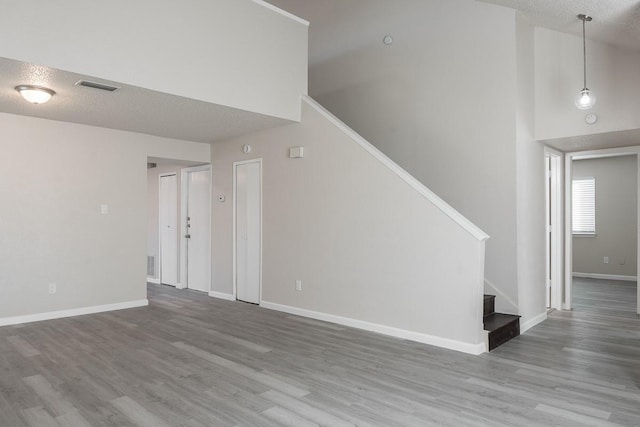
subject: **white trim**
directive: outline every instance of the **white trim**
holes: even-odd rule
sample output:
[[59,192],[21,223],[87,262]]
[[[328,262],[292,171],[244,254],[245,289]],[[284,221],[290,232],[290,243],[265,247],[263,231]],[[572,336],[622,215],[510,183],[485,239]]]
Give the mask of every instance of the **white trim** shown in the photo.
[[311,24],[307,21],[293,14],[275,6],[262,0],[251,0],[255,3],[286,17],[304,25],[308,26]]
[[416,332],[345,317],[284,305],[263,301],[261,306],[268,309],[320,320],[355,328],[413,341],[470,354],[474,355],[478,355],[486,352],[485,342],[474,344],[468,343]]
[[[213,181],[213,173],[211,164],[185,168],[181,169],[181,204],[180,208],[181,212],[180,237],[180,281],[186,285],[175,286],[180,289],[188,288],[187,244],[187,239],[184,237],[187,233],[186,222],[188,207],[189,183],[188,176],[189,173],[203,171],[209,171],[210,178],[208,195],[209,199],[209,223],[213,224],[212,218],[213,216],[213,199],[212,195]],[[208,255],[209,263],[209,277],[208,290],[210,290],[213,282],[213,275],[211,258],[212,248],[211,228],[210,226]]]
[[564,240],[565,244],[564,269],[564,301],[562,307],[565,310],[572,310],[572,271],[573,267],[572,252],[573,243],[572,222],[572,158],[571,154],[565,155],[565,166],[564,170],[565,178],[564,186],[565,210],[565,219]]
[[525,322],[520,324],[520,333],[522,334],[524,333],[535,326],[539,324],[547,319],[547,313],[546,311],[544,312],[539,314],[530,319]]
[[239,161],[233,163],[233,173],[232,181],[233,201],[232,214],[233,254],[232,258],[233,266],[233,273],[232,277],[233,283],[233,300],[237,300],[237,261],[236,257],[237,243],[237,227],[236,220],[237,212],[236,208],[237,190],[237,166],[247,164],[258,163],[260,167],[260,222],[259,273],[259,300],[258,305],[262,305],[262,288],[263,250],[262,251],[263,236],[263,158],[256,158],[247,160]]
[[153,284],[160,285],[161,283],[159,279],[157,278],[155,278],[147,277],[146,281]]
[[605,280],[628,281],[637,281],[637,276],[616,275],[612,274],[588,273],[577,272],[573,272],[572,277],[583,278],[600,279]]
[[231,301],[236,301],[234,295],[215,291],[209,291],[208,296],[216,298]]
[[575,152],[567,153],[567,156],[571,157],[574,160],[579,160],[599,158],[624,156],[631,155],[636,155],[640,154],[640,146],[631,146],[627,147],[623,147],[607,149],[601,149]]
[[484,282],[485,286],[487,286],[491,288],[494,292],[502,298],[506,300],[509,304],[515,308],[515,312],[518,312],[519,308],[517,304],[509,297],[503,292],[499,289],[491,282],[487,279],[485,277]]
[[187,286],[183,286],[181,282],[177,282],[175,286],[176,289],[185,289],[186,287]]
[[545,156],[549,156],[551,168],[551,193],[550,197],[552,201],[551,223],[553,227],[551,231],[551,284],[551,308],[561,310],[562,306],[564,285],[563,280],[563,249],[564,223],[562,215],[562,211],[563,187],[562,183],[563,175],[563,154],[560,152],[549,147],[544,147]]
[[[569,153],[565,155],[565,303],[563,308],[567,309],[571,309],[571,294],[573,271],[572,259],[573,253],[571,227],[571,190],[572,168],[572,161],[576,160],[633,155],[636,155],[638,172],[637,177],[637,212],[640,212],[640,146],[630,146],[617,148],[593,150]],[[636,247],[640,249],[640,213],[637,216],[638,226]],[[640,286],[637,286],[637,314],[640,315]],[[640,266],[640,250],[637,250],[637,265]]]
[[41,313],[14,317],[0,318],[0,326],[6,326],[34,322],[56,319],[97,313],[117,310],[148,306],[149,302],[146,298],[141,300],[137,300],[119,303],[95,306],[84,307],[80,308]]
[[485,240],[489,238],[487,234],[430,190],[415,178],[370,143],[311,98],[303,94],[302,100],[319,113],[364,149],[375,158],[388,168],[415,190],[423,196],[478,240]]
[[552,155],[558,157],[563,157],[564,155],[564,153],[552,147],[545,145],[544,148],[545,155],[546,154]]

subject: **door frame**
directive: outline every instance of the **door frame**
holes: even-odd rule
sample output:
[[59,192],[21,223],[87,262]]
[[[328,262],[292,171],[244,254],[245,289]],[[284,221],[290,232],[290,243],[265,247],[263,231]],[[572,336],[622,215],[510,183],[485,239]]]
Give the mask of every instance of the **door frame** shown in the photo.
[[212,241],[211,234],[213,221],[212,220],[213,215],[212,196],[212,180],[213,176],[211,164],[185,168],[181,169],[181,181],[180,234],[180,280],[181,284],[180,289],[188,288],[187,241],[185,237],[187,233],[187,217],[189,193],[189,185],[188,174],[194,172],[205,171],[209,171],[209,211],[210,231],[208,249],[208,253],[210,276],[207,293],[211,292],[213,279],[212,258]]
[[[637,244],[637,259],[636,278],[640,276],[639,272],[640,268],[640,146],[627,147],[582,151],[566,153],[565,158],[565,258],[565,303],[563,308],[567,310],[572,310],[572,280],[573,266],[572,261],[573,251],[572,244],[573,240],[572,229],[572,164],[573,160],[577,160],[599,158],[628,156],[635,155],[637,160],[637,192],[638,196],[637,205],[637,220],[638,230],[636,238]],[[640,286],[637,281],[637,314],[640,315]]]
[[[550,308],[561,310],[563,307],[563,232],[564,225],[563,216],[563,203],[562,199],[563,195],[562,181],[563,175],[563,153],[549,147],[545,146],[544,155],[550,159],[550,168],[548,178],[547,177],[547,171],[545,171],[545,185],[550,190],[549,199],[551,202],[551,209],[547,206],[552,226],[550,232],[545,233],[550,236],[550,245],[546,245],[548,251],[550,246],[551,250],[551,254],[546,254],[546,258],[549,259],[551,271],[551,299]],[[547,272],[545,276],[546,281],[548,277]],[[549,178],[550,183],[546,182]],[[548,201],[549,200],[545,200],[545,205]]]
[[237,167],[245,164],[258,163],[260,168],[259,174],[260,180],[260,233],[259,237],[260,241],[259,248],[259,300],[258,305],[261,305],[263,299],[262,296],[262,288],[263,252],[262,248],[263,236],[263,159],[261,158],[247,160],[234,162],[233,165],[233,220],[233,227],[232,231],[233,237],[233,300],[237,300],[237,218]]
[[[163,284],[162,277],[162,234],[161,209],[160,205],[162,198],[161,194],[162,192],[162,177],[176,176],[176,199],[177,197],[177,191],[179,183],[177,182],[178,178],[178,173],[174,171],[172,172],[166,172],[158,174],[158,256],[159,260],[158,271],[158,280],[159,284]],[[176,277],[176,281],[175,285],[170,285],[176,287],[177,289],[181,289],[181,284],[179,280],[180,276],[177,271]],[[176,240],[176,253],[179,247],[179,242]],[[176,270],[179,266],[178,261],[176,258]],[[178,217],[176,222],[180,222]],[[177,205],[177,199],[176,202]]]

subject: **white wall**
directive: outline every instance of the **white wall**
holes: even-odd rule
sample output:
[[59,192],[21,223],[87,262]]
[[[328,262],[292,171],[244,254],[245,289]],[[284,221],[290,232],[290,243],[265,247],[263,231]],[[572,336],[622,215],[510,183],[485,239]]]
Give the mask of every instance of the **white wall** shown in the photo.
[[[0,144],[3,154],[0,158],[2,177],[0,181],[0,272],[0,323],[12,323],[8,318],[141,300],[146,300],[147,156],[206,162],[210,157],[210,145],[165,139],[139,134],[0,113]],[[57,294],[48,295],[48,283],[57,283]],[[100,215],[101,204],[109,204],[109,215]]]
[[[516,45],[515,14],[513,10],[468,0],[407,0],[400,2],[370,0],[364,9],[345,9],[339,18],[311,26],[311,38],[320,38],[327,44],[333,43],[333,51],[310,67],[310,93],[319,102],[491,236],[487,243],[486,278],[502,292],[498,297],[499,307],[510,312],[518,310],[503,301],[510,300],[518,304],[516,197]],[[394,36],[394,43],[387,47],[381,42],[385,33]],[[544,268],[544,260],[535,260]]]
[[[482,254],[483,244],[316,111],[303,103],[303,122],[213,144],[212,149],[214,197],[213,218],[213,246],[214,292],[232,294],[233,231],[232,166],[234,161],[263,158],[263,298],[266,302],[403,330],[429,342],[471,352],[483,349],[481,302],[483,269]],[[288,159],[288,148],[299,145],[305,147],[304,159]],[[250,144],[253,149],[248,156],[241,151],[244,144]],[[295,279],[302,279],[302,292],[295,292]],[[216,201],[219,194],[227,196],[224,203]]]
[[[638,82],[638,70],[640,70],[640,53],[594,41],[587,40],[587,85],[597,96],[597,104],[592,110],[586,111],[577,109],[574,104],[574,97],[583,86],[582,38],[542,28],[535,29],[536,84],[536,139],[541,140],[640,128],[640,105],[637,101],[640,96],[640,86]],[[594,112],[600,117],[596,125],[587,125],[583,117],[589,112]]]
[[517,101],[516,134],[517,230],[517,254],[518,312],[521,316],[521,329],[525,330],[546,317],[546,302],[545,297],[546,287],[544,259],[546,255],[545,242],[545,179],[544,146],[534,139],[535,114],[534,27],[518,14],[516,18],[517,63]]
[[307,90],[307,26],[248,0],[192,0],[187,6],[182,2],[159,0],[88,2],[81,0],[67,0],[52,2],[38,0],[12,1],[0,1],[3,12],[0,16],[0,56],[181,96],[293,120],[299,119],[299,96]]
[[[573,237],[573,272],[633,276],[637,276],[637,155],[573,161],[572,172],[574,179],[595,177],[596,185],[596,235],[592,237]],[[609,264],[604,264],[604,257],[609,257]]]

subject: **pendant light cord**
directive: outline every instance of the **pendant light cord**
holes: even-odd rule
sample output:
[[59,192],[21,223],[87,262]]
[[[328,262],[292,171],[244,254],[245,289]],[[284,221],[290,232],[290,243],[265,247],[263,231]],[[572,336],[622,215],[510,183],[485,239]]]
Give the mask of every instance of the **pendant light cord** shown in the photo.
[[582,17],[583,25],[583,61],[584,83],[584,87],[586,90],[587,86],[587,80],[586,59],[586,29],[585,31],[586,24],[586,17],[584,17],[583,19]]

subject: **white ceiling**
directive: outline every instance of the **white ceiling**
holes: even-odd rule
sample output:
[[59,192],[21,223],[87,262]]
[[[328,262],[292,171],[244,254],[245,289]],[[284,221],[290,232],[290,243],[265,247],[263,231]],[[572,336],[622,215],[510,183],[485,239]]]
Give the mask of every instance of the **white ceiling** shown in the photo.
[[[582,32],[582,24],[576,15],[583,13],[593,16],[593,20],[587,24],[587,38],[598,40],[621,47],[640,50],[640,0],[475,0],[519,10],[534,25],[581,36]],[[384,29],[366,27],[363,16],[376,13],[371,6],[371,0],[267,0],[275,5],[303,18],[310,21],[309,61],[311,65],[333,60],[333,56],[348,54],[348,50],[357,38],[365,34],[370,37],[382,37]],[[563,151],[574,151],[625,146],[632,144],[636,141],[640,144],[640,130],[630,130],[559,139],[542,142]],[[310,81],[310,92],[314,92],[313,81]],[[359,23],[346,26],[344,21]],[[407,25],[414,25],[412,20],[405,20]],[[379,3],[394,0],[376,0]],[[350,32],[345,32],[343,28],[350,28]],[[384,17],[390,21],[394,17]]]
[[624,147],[634,145],[640,145],[640,129],[633,129],[620,131],[570,137],[545,140],[544,144],[564,152],[570,152],[591,150],[611,148]]
[[[582,34],[581,21],[577,18],[578,14],[582,13],[592,16],[594,20],[587,24],[587,38],[603,41],[611,44],[636,50],[640,50],[640,0],[475,0],[482,2],[508,7],[521,11],[533,24],[562,32],[578,35]],[[324,22],[340,19],[341,15],[351,13],[358,10],[362,13],[366,13],[368,0],[269,0],[269,2],[309,21],[313,30],[314,25],[320,25]],[[311,40],[312,50],[319,50],[312,47],[315,41]]]
[[[126,85],[7,59],[0,57],[0,112],[10,113],[143,133],[164,137],[207,143],[250,132],[289,123],[285,120]],[[595,16],[587,29],[588,37],[634,49],[640,49],[640,0],[477,0],[518,9],[537,25],[580,35],[581,27],[576,13],[585,13]],[[323,40],[313,40],[314,23],[330,22],[337,17],[366,7],[366,0],[270,0],[270,2],[311,22],[310,63],[318,54]],[[42,84],[55,90],[57,94],[47,105],[33,105],[25,102],[13,88],[21,84]],[[111,84],[122,88],[113,93],[75,86],[80,78]],[[600,145],[613,146],[602,142],[607,135],[593,135],[590,148]],[[567,146],[576,147],[577,141],[557,141],[557,148],[567,151]]]
[[[238,135],[290,123],[286,120],[140,88],[25,63],[0,57],[0,112],[43,118],[142,133],[169,138],[208,143]],[[14,88],[22,84],[32,84],[43,85],[56,91],[56,95],[46,104],[36,105],[26,102]],[[74,85],[81,79],[110,84],[121,88],[113,93]]]
[[583,13],[593,17],[592,21],[587,24],[586,32],[588,38],[631,49],[640,50],[640,0],[477,0],[484,2],[508,7],[521,11],[533,24],[562,32],[578,35],[582,35],[582,24],[576,15]]

